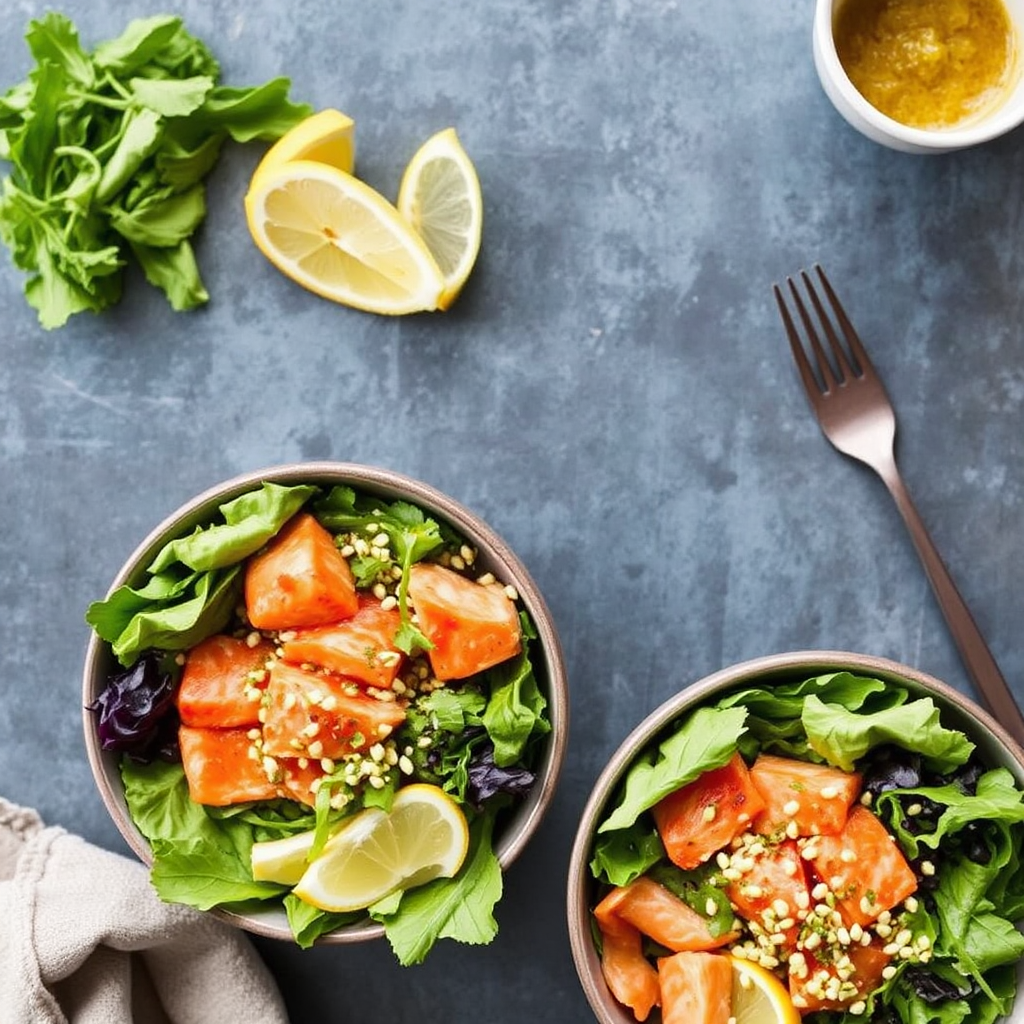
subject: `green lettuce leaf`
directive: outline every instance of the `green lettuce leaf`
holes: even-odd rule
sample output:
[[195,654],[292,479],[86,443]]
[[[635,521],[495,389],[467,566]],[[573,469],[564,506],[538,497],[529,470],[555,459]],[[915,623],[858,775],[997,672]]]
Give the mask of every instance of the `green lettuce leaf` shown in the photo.
[[222,505],[219,510],[224,522],[197,529],[191,535],[168,542],[156,555],[148,568],[151,574],[161,574],[178,561],[198,572],[233,565],[259,550],[318,490],[314,485],[284,486],[264,481],[259,489],[248,492]]
[[923,755],[926,766],[935,771],[946,772],[966,763],[975,747],[961,732],[945,728],[940,722],[938,709],[931,698],[920,698],[899,706],[867,714],[857,713],[837,703],[823,701],[817,694],[811,693],[805,697],[801,719],[810,747],[827,762],[846,771],[853,771],[856,762],[876,746],[892,742],[906,747],[910,742],[914,751]]
[[487,673],[490,695],[482,717],[483,723],[494,745],[494,760],[496,765],[504,767],[514,764],[521,759],[527,744],[535,734],[547,732],[550,728],[544,715],[547,704],[538,684],[525,649],[515,660],[494,667]]
[[680,728],[655,750],[645,752],[638,757],[625,776],[624,790],[615,808],[597,829],[598,834],[631,826],[641,814],[667,795],[709,770],[726,764],[736,751],[739,739],[745,728],[747,713],[743,707],[722,709],[700,708],[688,716]]

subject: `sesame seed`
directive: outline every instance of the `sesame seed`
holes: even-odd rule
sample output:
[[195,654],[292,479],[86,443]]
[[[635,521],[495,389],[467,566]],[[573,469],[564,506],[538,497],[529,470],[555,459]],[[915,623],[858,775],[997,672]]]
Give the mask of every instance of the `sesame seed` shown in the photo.
[[799,909],[806,910],[810,904],[810,895],[804,890],[799,890],[794,897],[794,901]]
[[906,812],[908,816],[917,816],[921,814],[923,810],[923,806],[919,803],[914,802],[906,808]]
[[794,839],[798,837],[799,833],[799,826],[795,820],[790,820],[787,824],[785,830],[787,837]]
[[319,740],[315,740],[307,746],[309,755],[315,759],[318,759],[323,756],[323,743]]
[[820,795],[825,799],[835,799],[839,794],[839,789],[835,786],[825,786],[820,791]]
[[495,583],[496,580],[492,572],[487,572],[476,579],[478,583],[485,586]]
[[335,763],[332,758],[325,757],[320,759],[320,766],[323,772],[329,774],[335,770]]
[[789,877],[794,877],[797,873],[798,869],[798,865],[794,862],[790,860],[786,860],[782,862],[782,871]]
[[859,1000],[849,1005],[849,1011],[851,1015],[859,1016],[864,1014],[866,1010],[866,1002],[862,1000]]
[[378,763],[382,761],[384,757],[384,749],[383,745],[379,743],[374,743],[369,749],[369,754],[373,761]]
[[372,788],[379,789],[383,788],[385,785],[384,779],[378,775],[372,775],[367,779]]
[[717,904],[715,900],[709,897],[706,901],[705,906],[705,912],[707,917],[714,917],[717,913]]
[[800,803],[795,800],[791,800],[783,805],[783,813],[790,817],[796,815],[800,810]]
[[873,795],[870,791],[866,790],[862,794],[859,799],[860,803],[865,806],[870,806],[873,799]]
[[891,964],[887,964],[882,971],[882,978],[885,980],[890,980],[897,974],[897,968]]
[[919,905],[917,898],[913,896],[910,896],[905,900],[904,905],[907,911],[912,914],[917,912]]
[[283,706],[286,711],[291,710],[297,704],[297,695],[293,692],[289,692],[285,694],[283,701]]
[[245,641],[247,647],[251,649],[257,647],[261,641],[262,637],[258,631],[252,631],[246,636]]
[[504,594],[512,601],[517,601],[519,597],[518,591],[511,584],[504,586]]
[[822,882],[818,882],[811,891],[811,896],[817,901],[823,900],[827,895],[829,891],[828,886]]
[[315,737],[320,731],[320,724],[316,721],[310,721],[302,730],[302,735],[309,738]]
[[704,807],[702,814],[703,821],[710,823],[715,819],[716,813],[716,806],[713,804],[709,804]]
[[840,860],[845,863],[852,863],[857,860],[857,856],[854,850],[845,848],[840,852]]
[[934,863],[929,860],[925,860],[921,862],[920,867],[921,873],[926,876],[934,876],[935,872],[935,868]]
[[775,899],[771,905],[776,914],[781,918],[787,916],[789,913],[789,905],[784,899]]
[[395,596],[390,594],[381,599],[381,610],[388,611],[395,609],[398,605],[398,601]]
[[804,941],[804,947],[809,950],[813,950],[819,946],[822,940],[821,935],[817,932],[810,932]]
[[403,774],[409,775],[413,775],[414,767],[412,761],[406,755],[402,755],[398,760],[398,767]]

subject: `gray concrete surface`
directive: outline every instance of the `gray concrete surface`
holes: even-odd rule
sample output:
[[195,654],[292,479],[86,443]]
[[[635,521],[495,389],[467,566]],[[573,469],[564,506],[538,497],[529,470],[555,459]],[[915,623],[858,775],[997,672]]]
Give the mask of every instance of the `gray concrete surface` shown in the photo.
[[[809,45],[813,0],[576,0],[268,2],[179,0],[173,7],[222,60],[224,82],[242,85],[287,73],[296,97],[356,118],[359,175],[394,198],[405,161],[433,131],[454,124],[480,172],[486,212],[482,256],[467,289],[450,313],[391,320],[344,309],[309,295],[277,273],[250,243],[240,202],[263,145],[229,146],[209,182],[209,215],[196,246],[212,302],[194,314],[177,314],[136,274],[118,308],[46,334],[21,296],[22,276],[4,255],[0,269],[0,622],[0,793],[110,849],[126,850],[95,793],[80,737],[80,672],[87,635],[83,613],[148,529],[193,494],[230,475],[289,460],[327,458],[384,465],[428,481],[484,515],[518,551],[550,602],[564,641],[573,700],[570,750],[557,799],[534,844],[508,874],[497,942],[485,949],[444,945],[420,968],[401,970],[385,944],[301,952],[261,941],[296,1021],[475,1021],[505,1024],[589,1019],[565,940],[563,881],[576,819],[591,783],[623,735],[667,696],[711,670],[761,654],[814,647],[865,651],[913,664],[968,692],[969,685],[893,505],[877,479],[827,446],[801,395],[771,296],[770,283],[816,260],[825,264],[886,379],[899,413],[902,467],[920,508],[1017,695],[1024,697],[1020,575],[1024,562],[1024,339],[1020,330],[1024,134],[945,158],[890,153],[855,134],[830,107],[815,77]],[[0,7],[0,88],[19,81],[30,65],[22,33],[45,4],[24,0]],[[162,4],[66,1],[87,44],[118,34],[127,18],[166,9]]]

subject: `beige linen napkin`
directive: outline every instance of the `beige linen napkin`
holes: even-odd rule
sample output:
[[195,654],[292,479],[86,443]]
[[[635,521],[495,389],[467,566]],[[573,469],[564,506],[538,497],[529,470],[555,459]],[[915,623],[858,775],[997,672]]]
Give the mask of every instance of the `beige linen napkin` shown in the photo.
[[11,1024],[287,1024],[287,1016],[274,981],[244,934],[216,919],[186,907],[162,903],[151,887],[144,865],[100,849],[58,827],[45,827],[36,812],[0,799],[0,1022]]

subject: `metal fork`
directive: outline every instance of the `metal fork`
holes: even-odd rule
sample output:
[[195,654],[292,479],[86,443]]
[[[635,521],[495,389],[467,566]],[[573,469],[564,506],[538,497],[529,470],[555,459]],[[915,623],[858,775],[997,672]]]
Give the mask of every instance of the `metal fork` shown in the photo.
[[[977,689],[993,715],[1019,745],[1024,746],[1024,717],[966,604],[957,589],[903,483],[895,459],[895,412],[882,382],[820,265],[815,269],[833,314],[828,315],[809,275],[803,270],[799,274],[828,344],[828,353],[793,278],[786,279],[812,355],[810,359],[787,305],[782,289],[777,285],[772,286],[804,388],[824,435],[838,450],[872,468],[885,483],[902,516],[966,668]],[[838,324],[847,347],[842,344],[834,324]]]

